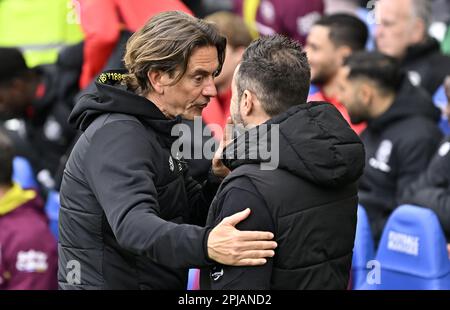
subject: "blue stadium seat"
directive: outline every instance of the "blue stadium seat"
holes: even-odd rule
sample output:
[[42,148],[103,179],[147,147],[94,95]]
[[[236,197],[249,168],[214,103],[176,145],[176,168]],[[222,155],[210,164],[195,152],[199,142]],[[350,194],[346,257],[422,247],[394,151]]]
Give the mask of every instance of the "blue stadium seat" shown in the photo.
[[50,229],[53,234],[58,241],[58,222],[60,205],[59,198],[59,193],[55,191],[50,191],[48,195],[47,200],[45,207],[45,211],[49,219],[50,225]]
[[374,242],[368,218],[367,214],[364,208],[359,204],[357,215],[357,224],[355,240],[353,252],[352,269],[352,288],[357,289],[361,287],[366,281],[368,269],[366,264],[370,261],[374,259],[375,255],[375,251]]
[[450,261],[448,255],[446,241],[438,219],[434,212],[428,209],[409,205],[404,205],[396,209],[389,219],[384,230],[377,254],[376,259],[380,264],[381,269],[379,285],[366,283],[362,288],[376,290],[450,290]]
[[13,181],[21,185],[22,188],[29,189],[34,188],[32,189],[37,189],[38,185],[31,165],[27,159],[23,157],[15,157],[13,161]]

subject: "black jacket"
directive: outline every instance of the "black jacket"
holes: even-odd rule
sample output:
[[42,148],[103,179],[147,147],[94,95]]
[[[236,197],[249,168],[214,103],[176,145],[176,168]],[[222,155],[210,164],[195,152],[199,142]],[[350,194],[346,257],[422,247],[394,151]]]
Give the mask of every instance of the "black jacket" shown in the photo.
[[[227,147],[226,154],[235,154],[234,158],[225,162],[233,171],[223,182],[211,207],[207,223],[213,224],[238,211],[248,208],[252,210],[250,217],[238,225],[238,229],[273,231],[278,245],[275,257],[262,267],[233,267],[216,265],[211,270],[205,269],[201,272],[202,288],[225,289],[346,289],[348,283],[356,225],[357,195],[357,181],[363,172],[364,162],[364,149],[361,141],[335,108],[327,103],[310,103],[297,106],[238,137],[232,146]],[[273,164],[267,164],[267,156],[256,152],[255,144],[248,144],[257,133],[263,139],[258,142],[259,151],[268,150],[262,142],[268,137],[273,149],[279,149],[279,165],[275,159],[277,153],[272,153]],[[275,170],[265,170],[259,165],[264,162]],[[266,136],[263,129],[265,125],[271,126]],[[275,130],[279,124],[279,135]]]
[[379,241],[385,223],[390,214],[399,204],[399,200],[402,192],[421,172],[425,170],[442,137],[437,123],[440,118],[440,111],[434,106],[430,96],[423,89],[412,86],[406,77],[397,95],[392,106],[381,116],[368,122],[368,128],[360,135],[366,149],[366,165],[364,174],[360,181],[359,192],[360,204],[366,208],[371,225],[374,238]]
[[450,74],[450,58],[442,53],[440,47],[439,42],[433,38],[429,38],[423,43],[409,47],[407,53],[402,63],[402,67],[409,75],[414,84],[418,86],[422,86],[430,95],[434,95],[437,90],[443,83],[446,76]]
[[[186,175],[185,163],[171,156],[170,149],[176,137],[171,136],[172,126],[179,123],[180,119],[168,120],[151,101],[127,91],[124,86],[114,85],[123,78],[120,72],[109,72],[99,77],[105,84],[97,83],[98,94],[82,96],[71,115],[70,121],[83,131],[69,158],[64,174],[61,190],[61,208],[59,222],[60,235],[58,280],[61,289],[186,289],[188,268],[208,264],[206,244],[210,229],[186,224],[204,225],[210,203],[219,185],[208,182],[202,187]],[[74,261],[79,261],[81,268],[81,283],[71,281],[70,265]]]
[[403,194],[402,203],[412,204],[432,209],[438,217],[447,239],[450,243],[450,137],[448,137],[441,145],[436,155],[435,155],[428,168],[414,183],[407,187]]

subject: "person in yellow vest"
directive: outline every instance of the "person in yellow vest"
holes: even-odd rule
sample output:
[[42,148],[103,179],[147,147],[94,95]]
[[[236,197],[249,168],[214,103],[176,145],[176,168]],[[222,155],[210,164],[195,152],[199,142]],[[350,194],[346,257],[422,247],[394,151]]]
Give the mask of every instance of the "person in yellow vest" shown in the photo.
[[82,33],[77,12],[79,7],[78,1],[72,0],[35,0],[31,1],[21,0],[2,0],[0,3],[0,46],[5,47],[19,47],[24,54],[28,67],[34,67],[41,64],[47,64],[56,62],[59,50],[66,45],[78,43],[84,38]]

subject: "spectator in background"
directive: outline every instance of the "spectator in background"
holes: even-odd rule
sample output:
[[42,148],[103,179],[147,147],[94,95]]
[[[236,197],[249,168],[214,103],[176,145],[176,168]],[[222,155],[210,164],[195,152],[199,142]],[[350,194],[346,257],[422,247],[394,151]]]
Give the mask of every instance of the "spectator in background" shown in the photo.
[[0,132],[0,290],[42,290],[57,289],[57,247],[56,242],[48,227],[48,221],[45,215],[42,201],[34,190],[23,190],[19,184],[12,183],[12,165],[14,152],[12,144],[8,137]]
[[[227,38],[227,44],[225,58],[221,73],[214,81],[217,89],[217,96],[211,99],[210,104],[202,111],[203,119],[206,124],[217,124],[223,129],[230,114],[229,110],[231,97],[231,86],[234,70],[240,62],[243,54],[246,48],[251,42],[252,38],[248,29],[240,16],[227,12],[218,12],[206,17],[205,20],[214,23],[222,35]],[[214,136],[220,141],[222,137],[221,135],[222,131],[217,131]]]
[[179,0],[150,1],[134,0],[79,0],[81,25],[85,35],[84,50],[83,55],[84,59],[81,77],[80,78],[80,87],[85,88],[103,69],[109,58],[120,37],[121,31],[125,30],[134,32],[146,23],[150,18],[156,14],[164,11],[177,10],[192,14],[188,7]]
[[[450,244],[450,137],[447,137],[441,145],[427,169],[414,183],[407,187],[403,194],[402,203],[408,203],[432,209],[438,217],[447,239]],[[449,99],[449,109],[450,107],[450,77],[448,77],[445,84],[447,96]]]
[[18,49],[12,48],[0,48],[0,119],[5,120],[4,125],[13,141],[18,155],[26,157],[31,163],[37,175],[39,181],[45,188],[53,188],[55,184],[53,178],[60,165],[60,160],[75,137],[76,131],[66,122],[73,107],[73,98],[78,90],[78,82],[81,65],[82,46],[80,44],[66,49],[60,53],[57,64],[40,66],[30,69],[26,66],[24,58]]
[[446,75],[450,72],[450,58],[441,53],[439,42],[428,35],[428,30],[432,19],[431,12],[431,1],[427,0],[379,0],[376,6],[378,23],[376,30],[376,44],[379,51],[397,59],[401,62],[401,67],[407,72],[412,83],[416,86],[423,86],[432,96],[442,84]]
[[341,113],[351,126],[356,133],[360,134],[365,127],[365,123],[357,124],[351,124],[350,119],[345,107],[337,98],[339,94],[338,73],[344,61],[344,59],[356,51],[364,50],[368,36],[368,31],[366,25],[356,17],[348,14],[337,14],[324,17],[313,26],[308,36],[305,49],[308,55],[308,60],[311,67],[311,82],[319,87],[319,92],[310,96],[309,101],[326,101],[332,103]]
[[261,35],[272,35],[278,33],[297,40],[302,44],[305,44],[306,37],[314,23],[323,15],[324,9],[324,5],[322,0],[309,0],[305,1],[293,0],[263,0],[259,1],[249,0],[235,0],[235,11],[244,17],[246,22],[250,22],[250,28],[255,30]]
[[346,107],[353,123],[367,122],[368,126],[361,136],[366,149],[366,165],[364,174],[360,181],[359,190],[360,203],[367,211],[375,240],[380,240],[382,230],[388,217],[399,204],[403,191],[421,172],[425,170],[441,139],[441,133],[437,123],[440,118],[440,111],[435,107],[429,94],[421,88],[413,86],[405,75],[401,73],[398,63],[395,59],[376,52],[358,52],[349,57],[340,71],[341,100]]

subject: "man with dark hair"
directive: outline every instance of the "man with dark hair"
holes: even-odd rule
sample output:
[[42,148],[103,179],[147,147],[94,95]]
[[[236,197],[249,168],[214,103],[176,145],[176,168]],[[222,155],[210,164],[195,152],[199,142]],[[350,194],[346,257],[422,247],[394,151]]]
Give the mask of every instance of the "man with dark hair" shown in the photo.
[[[184,160],[171,149],[177,137],[172,136],[172,130],[183,118],[191,120],[200,115],[212,96],[217,95],[213,78],[219,74],[224,60],[226,41],[211,24],[177,11],[157,14],[128,40],[125,56],[126,72],[111,71],[101,74],[96,84],[97,92],[82,97],[71,114],[70,121],[83,131],[68,160],[64,174],[61,189],[59,260],[59,286],[64,289],[186,289],[188,268],[209,265],[213,260],[226,264],[239,265],[258,265],[266,263],[266,258],[274,255],[273,249],[276,245],[270,232],[244,232],[233,227],[249,215],[249,209],[229,217],[215,227],[203,227],[210,203],[222,178],[229,172],[220,160],[214,160],[208,180],[202,186],[189,177]],[[77,262],[79,273],[72,269],[72,262]]]
[[271,37],[264,37],[252,43],[244,53],[243,60],[234,75],[231,113],[234,124],[246,130],[225,148],[225,163],[232,171],[223,182],[211,207],[208,217],[208,224],[215,224],[235,212],[250,208],[253,216],[237,226],[242,229],[273,231],[278,245],[275,258],[262,267],[231,267],[217,264],[211,270],[205,269],[201,272],[202,288],[223,289],[346,289],[348,283],[356,225],[357,193],[357,181],[363,172],[364,160],[364,149],[360,140],[335,108],[327,103],[306,103],[310,81],[310,70],[305,53],[296,41],[278,35]]
[[400,70],[398,63],[395,59],[376,52],[370,53],[360,52],[354,54],[348,58],[340,73],[341,100],[345,105],[353,123],[367,122],[369,127],[360,135],[366,149],[366,168],[359,185],[359,195],[360,203],[367,211],[375,240],[379,240],[386,221],[390,214],[399,204],[399,200],[404,189],[424,170],[437,147],[441,138],[441,133],[437,124],[440,118],[440,112],[434,105],[431,98],[425,90],[413,86]]
[[12,167],[14,152],[10,139],[0,131],[0,261],[0,290],[25,290],[36,289],[45,290],[57,288],[56,274],[57,270],[57,254],[56,241],[49,230],[48,221],[45,215],[42,201],[34,190],[24,190],[17,184],[12,182]]
[[376,4],[376,8],[377,12],[376,16],[378,21],[375,34],[376,43],[377,47],[380,52],[395,58],[401,62],[401,66],[403,70],[407,71],[410,79],[414,86],[423,86],[432,96],[442,84],[446,75],[450,72],[450,57],[444,56],[440,50],[439,42],[428,34],[430,25],[432,20],[432,1],[428,0],[379,0]]
[[78,79],[81,68],[81,45],[66,48],[61,52],[56,65],[45,65],[30,69],[26,64],[23,56],[17,48],[0,48],[0,121],[4,121],[3,125],[13,142],[18,155],[26,157],[31,163],[41,184],[45,187],[51,188],[55,186],[54,177],[58,170],[61,158],[74,139],[76,133],[74,129],[67,124],[67,119],[73,106],[73,98],[78,89]]
[[[324,17],[313,26],[307,38],[307,43],[305,48],[311,68],[311,79],[312,83],[319,87],[320,91],[309,98],[310,101],[326,101],[332,103],[342,114],[346,120],[350,123],[349,117],[345,108],[337,98],[339,93],[338,82],[338,72],[344,61],[344,59],[356,51],[364,50],[368,36],[368,31],[366,25],[355,16],[344,14],[337,14]],[[365,128],[365,124],[351,124],[351,126],[358,134]]]

